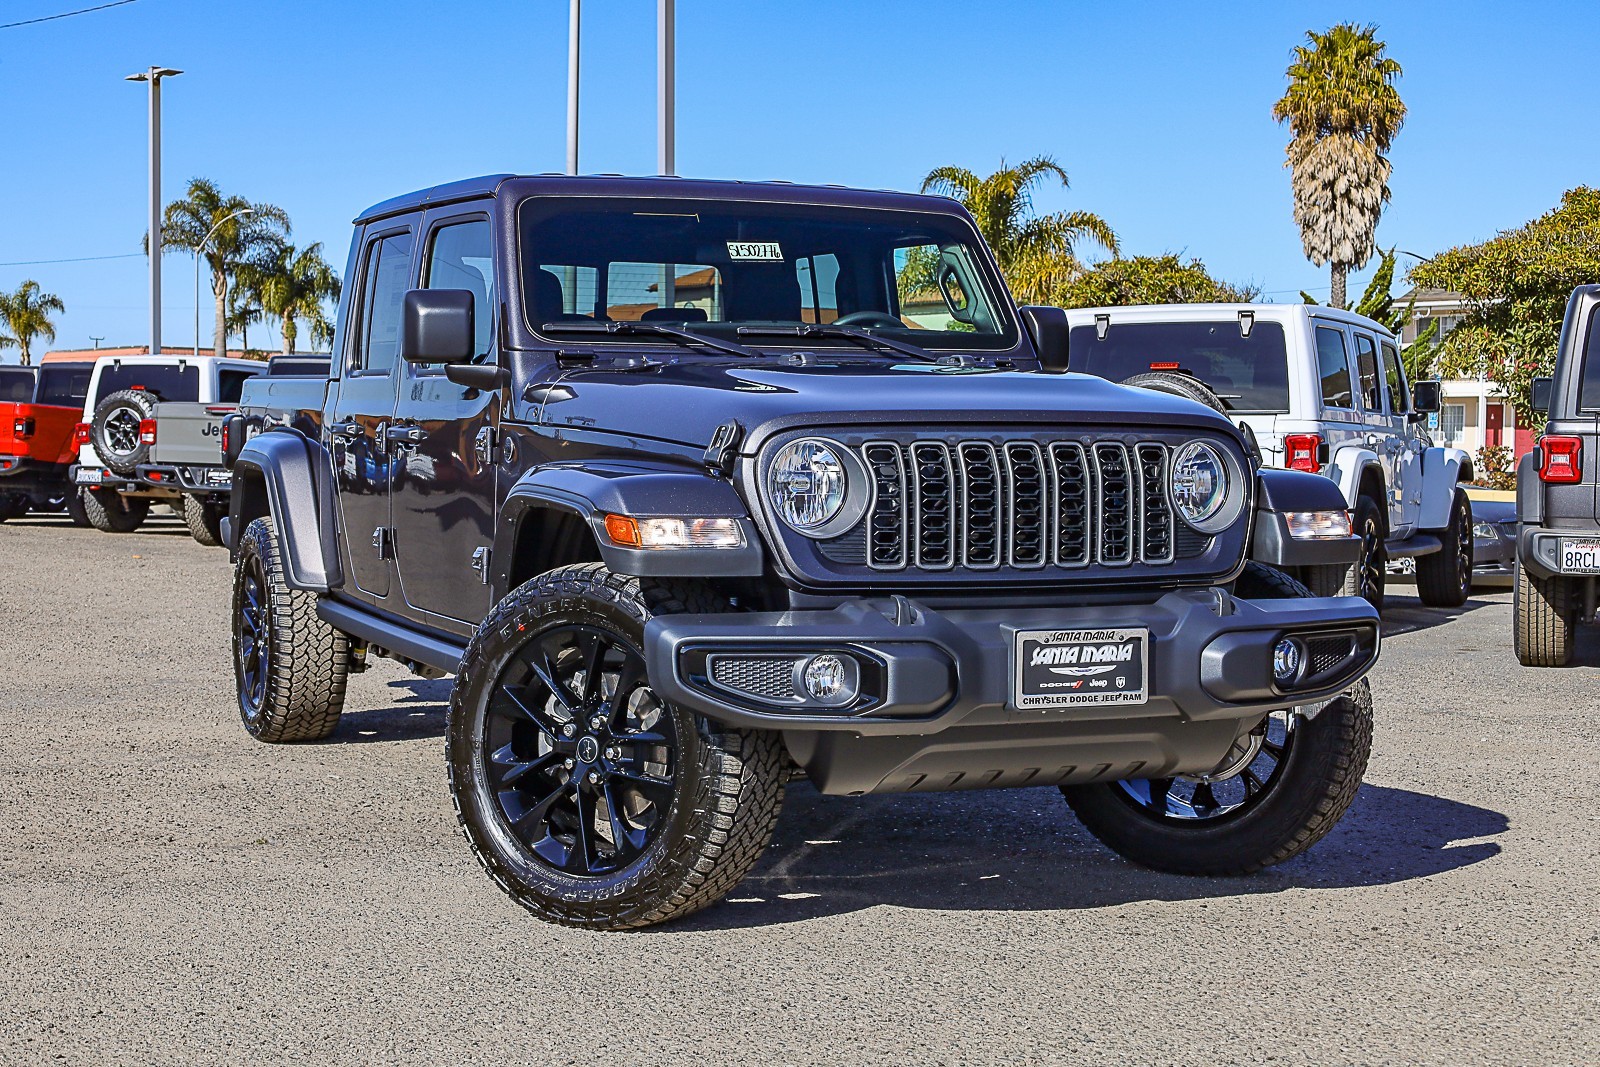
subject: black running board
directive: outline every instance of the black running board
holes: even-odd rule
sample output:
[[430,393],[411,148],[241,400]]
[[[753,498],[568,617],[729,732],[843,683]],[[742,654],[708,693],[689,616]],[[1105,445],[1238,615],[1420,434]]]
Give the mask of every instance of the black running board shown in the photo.
[[1391,558],[1413,558],[1440,552],[1444,547],[1442,539],[1434,534],[1418,533],[1405,540],[1388,542],[1386,546],[1387,555]]
[[398,659],[414,661],[448,674],[458,673],[465,647],[434,635],[424,633],[392,619],[351,604],[324,597],[318,600],[317,611],[319,618],[342,631],[381,648]]

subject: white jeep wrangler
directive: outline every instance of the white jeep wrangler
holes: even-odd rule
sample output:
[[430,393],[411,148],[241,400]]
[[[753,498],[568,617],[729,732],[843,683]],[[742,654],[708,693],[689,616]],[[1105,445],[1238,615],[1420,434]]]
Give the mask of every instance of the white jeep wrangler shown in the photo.
[[1222,410],[1255,435],[1265,464],[1323,474],[1339,483],[1365,545],[1361,560],[1348,569],[1305,567],[1296,576],[1320,595],[1359,594],[1381,610],[1388,559],[1415,557],[1419,598],[1432,606],[1459,606],[1471,591],[1473,528],[1470,501],[1460,484],[1473,478],[1472,458],[1462,449],[1433,446],[1424,429],[1428,413],[1439,410],[1438,382],[1408,382],[1395,337],[1379,323],[1351,312],[1305,304],[1197,304],[1069,309],[1071,369],[1187,396]]

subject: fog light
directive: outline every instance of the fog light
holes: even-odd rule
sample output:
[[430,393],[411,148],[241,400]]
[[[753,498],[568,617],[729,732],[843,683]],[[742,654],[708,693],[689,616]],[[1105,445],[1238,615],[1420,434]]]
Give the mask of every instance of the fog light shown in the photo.
[[1273,667],[1275,680],[1280,686],[1291,684],[1299,672],[1301,661],[1301,651],[1298,643],[1287,637],[1277,643],[1274,649]]
[[847,671],[845,663],[837,655],[825,654],[814,657],[805,664],[802,673],[803,682],[808,695],[819,701],[833,701],[843,693],[847,683]]

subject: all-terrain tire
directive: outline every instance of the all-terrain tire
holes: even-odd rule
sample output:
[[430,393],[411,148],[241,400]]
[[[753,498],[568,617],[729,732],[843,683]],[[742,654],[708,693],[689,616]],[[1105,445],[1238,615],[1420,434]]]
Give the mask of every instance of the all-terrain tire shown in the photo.
[[1294,577],[1316,597],[1357,596],[1356,587],[1357,578],[1354,573],[1357,568],[1354,564],[1301,565],[1293,570]]
[[1558,575],[1541,578],[1527,571],[1519,560],[1516,566],[1513,611],[1514,646],[1519,662],[1525,666],[1560,667],[1570,663],[1574,653],[1575,633],[1578,622],[1578,600],[1576,582]]
[[201,498],[193,496],[184,496],[181,509],[186,525],[194,540],[200,544],[209,547],[217,547],[222,544],[221,523],[221,511]]
[[73,488],[68,494],[65,500],[65,510],[74,527],[85,528],[91,525],[90,518],[87,512],[84,497],[85,490]]
[[1349,569],[1342,595],[1364,597],[1381,615],[1385,593],[1388,561],[1386,545],[1388,526],[1386,514],[1380,504],[1369,495],[1358,496],[1352,515],[1352,530],[1363,539],[1361,558]]
[[[1287,860],[1307,850],[1330,831],[1348,810],[1359,788],[1370,755],[1373,713],[1369,685],[1364,679],[1309,718],[1296,718],[1294,742],[1265,793],[1253,804],[1211,820],[1188,820],[1159,816],[1140,806],[1118,782],[1062,787],[1069,804],[1091,834],[1119,854],[1143,866],[1172,873],[1207,876],[1243,876]],[[1262,564],[1250,562],[1234,591],[1244,599],[1274,599],[1309,595],[1309,590],[1292,578]]]
[[1424,605],[1438,607],[1458,607],[1464,605],[1470,594],[1473,568],[1473,524],[1470,501],[1463,489],[1458,487],[1454,490],[1449,522],[1439,535],[1443,545],[1441,551],[1417,558],[1416,578],[1419,598]]
[[604,634],[614,646],[642,652],[645,623],[658,615],[729,610],[726,602],[700,583],[630,577],[612,573],[601,564],[583,564],[549,571],[513,591],[496,606],[469,643],[452,696],[446,747],[449,780],[458,818],[471,849],[494,880],[514,899],[538,917],[557,924],[601,930],[633,929],[680,918],[720,900],[751,871],[769,842],[781,808],[787,767],[785,751],[776,732],[731,729],[661,700],[660,716],[670,716],[676,743],[673,758],[672,797],[650,840],[626,866],[604,873],[573,873],[543,861],[515,832],[488,777],[485,736],[490,706],[519,653],[546,636],[577,627]]
[[148,462],[150,446],[140,441],[139,422],[153,417],[156,398],[146,390],[130,389],[114,392],[101,401],[94,411],[90,425],[91,441],[96,452],[107,467],[119,474],[132,475],[139,464]]
[[111,490],[84,490],[81,498],[85,515],[89,524],[99,531],[110,533],[130,533],[139,529],[148,516],[150,501],[146,498],[124,496]]
[[1226,413],[1226,407],[1220,396],[1205,383],[1191,376],[1174,372],[1152,371],[1133,375],[1123,380],[1122,385],[1149,389],[1182,397],[1206,405],[1221,413]]
[[245,730],[258,740],[269,743],[322,740],[332,734],[339,721],[345,697],[351,652],[349,637],[316,616],[316,593],[286,586],[280,547],[270,517],[252,520],[240,540],[232,604],[233,654],[241,717]]

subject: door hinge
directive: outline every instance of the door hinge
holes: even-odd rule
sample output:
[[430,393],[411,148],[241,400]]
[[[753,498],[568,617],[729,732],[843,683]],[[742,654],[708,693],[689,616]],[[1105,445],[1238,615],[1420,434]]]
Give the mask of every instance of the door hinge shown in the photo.
[[492,465],[494,457],[495,439],[496,435],[494,426],[485,426],[480,428],[474,439],[474,452],[481,466],[487,467]]
[[743,429],[736,420],[728,420],[717,427],[704,454],[704,462],[710,472],[726,476],[732,474],[739,444],[743,436]]
[[473,570],[478,573],[481,584],[488,585],[490,578],[489,567],[492,553],[489,547],[477,547],[473,552],[470,564]]
[[393,554],[392,529],[380,526],[374,529],[372,539],[372,545],[376,552],[379,559],[391,559]]

